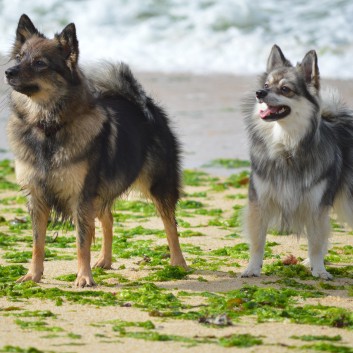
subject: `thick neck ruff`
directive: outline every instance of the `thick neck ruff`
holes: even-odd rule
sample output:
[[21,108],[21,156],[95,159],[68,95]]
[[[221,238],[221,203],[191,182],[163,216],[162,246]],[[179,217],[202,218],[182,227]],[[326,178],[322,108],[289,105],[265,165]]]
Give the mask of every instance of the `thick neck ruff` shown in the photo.
[[65,124],[51,123],[49,123],[41,121],[36,124],[36,128],[38,129],[44,133],[46,137],[51,137],[53,136],[63,128]]

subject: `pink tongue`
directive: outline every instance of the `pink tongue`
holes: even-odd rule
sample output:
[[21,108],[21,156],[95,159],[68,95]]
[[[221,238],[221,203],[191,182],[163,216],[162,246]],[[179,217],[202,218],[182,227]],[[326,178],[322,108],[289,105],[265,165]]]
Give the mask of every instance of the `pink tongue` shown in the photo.
[[269,107],[265,110],[260,110],[260,116],[262,119],[265,118],[270,115],[278,112],[280,108],[281,107],[271,107],[267,106]]

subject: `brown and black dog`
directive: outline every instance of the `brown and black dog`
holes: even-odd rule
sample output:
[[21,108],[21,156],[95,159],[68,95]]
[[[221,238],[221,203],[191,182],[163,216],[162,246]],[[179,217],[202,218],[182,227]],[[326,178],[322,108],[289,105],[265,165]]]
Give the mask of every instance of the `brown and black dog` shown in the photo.
[[12,88],[11,98],[12,112],[8,125],[8,136],[15,159],[17,181],[28,196],[28,206],[33,226],[33,254],[30,269],[19,281],[40,281],[43,273],[45,237],[49,216],[52,211],[59,217],[73,219],[77,232],[78,273],[75,284],[81,287],[94,285],[90,263],[90,248],[95,231],[95,217],[100,219],[103,229],[103,244],[100,256],[95,266],[110,269],[112,261],[112,232],[113,220],[111,210],[114,200],[132,186],[136,186],[153,201],[164,223],[171,254],[171,264],[186,267],[179,243],[175,217],[176,204],[179,198],[181,185],[180,156],[180,146],[170,128],[167,115],[144,91],[125,64],[102,64],[93,74],[85,76],[78,65],[79,47],[74,23],[67,25],[62,32],[49,39],[39,32],[27,16],[23,14],[19,21],[11,57],[17,63],[5,71],[7,82]]

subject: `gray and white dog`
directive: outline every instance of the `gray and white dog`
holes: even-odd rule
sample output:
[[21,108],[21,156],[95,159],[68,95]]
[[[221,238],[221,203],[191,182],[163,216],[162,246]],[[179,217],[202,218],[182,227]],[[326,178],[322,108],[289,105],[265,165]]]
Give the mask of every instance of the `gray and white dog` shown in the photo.
[[330,229],[329,214],[332,206],[341,221],[353,226],[353,111],[346,108],[336,93],[332,91],[320,92],[320,81],[317,56],[315,51],[309,51],[300,63],[294,66],[287,60],[278,46],[274,45],[267,62],[267,70],[260,79],[259,89],[244,103],[245,121],[250,142],[251,170],[248,206],[245,213],[244,226],[250,245],[250,262],[241,277],[259,276],[262,268],[267,229],[273,227],[299,234],[304,233],[308,236],[308,251],[312,274],[323,279],[332,279],[332,275],[325,270],[324,257],[327,252]]

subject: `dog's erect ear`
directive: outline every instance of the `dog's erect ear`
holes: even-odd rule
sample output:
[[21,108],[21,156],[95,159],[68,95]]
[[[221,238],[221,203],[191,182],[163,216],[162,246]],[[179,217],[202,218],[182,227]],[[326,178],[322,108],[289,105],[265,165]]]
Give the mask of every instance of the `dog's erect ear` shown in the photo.
[[308,85],[313,85],[311,86],[315,87],[318,91],[320,87],[320,76],[319,72],[317,55],[315,51],[316,50],[310,50],[305,56],[302,61],[300,65],[305,81]]
[[12,54],[13,58],[20,50],[20,49],[25,42],[34,35],[36,35],[40,37],[44,37],[44,35],[39,32],[33,24],[29,17],[27,15],[23,14],[20,18],[16,32],[16,39],[13,47]]
[[275,45],[274,45],[271,50],[267,63],[267,72],[269,72],[277,68],[285,66],[290,67],[292,66],[290,62],[286,59],[281,50],[279,46]]
[[65,58],[67,64],[72,70],[76,65],[78,61],[79,51],[78,41],[76,34],[76,28],[73,22],[65,27],[61,33],[56,35],[56,39],[57,39],[63,51],[63,54]]

